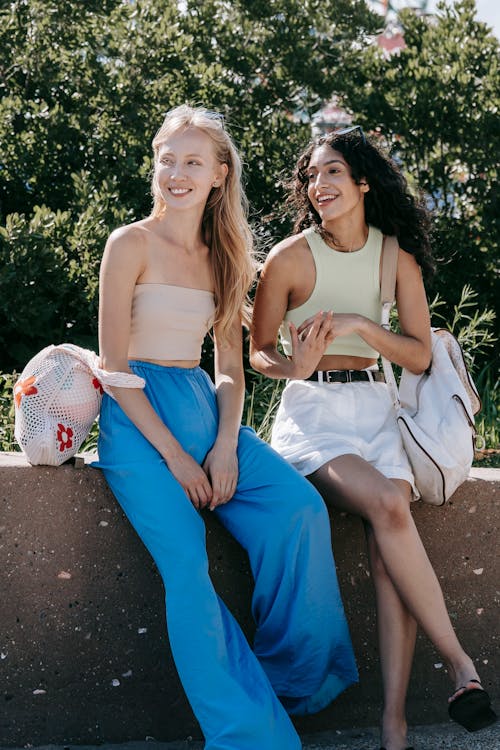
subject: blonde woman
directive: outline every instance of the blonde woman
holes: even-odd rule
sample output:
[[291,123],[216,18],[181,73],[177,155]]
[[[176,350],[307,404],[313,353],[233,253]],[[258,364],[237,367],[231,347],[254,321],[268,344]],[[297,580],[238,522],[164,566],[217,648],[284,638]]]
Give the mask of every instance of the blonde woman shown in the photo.
[[[241,324],[248,320],[247,292],[254,275],[251,234],[246,220],[240,158],[218,114],[183,105],[169,112],[154,140],[153,212],[149,217],[114,231],[107,242],[102,263],[100,285],[100,353],[105,370],[132,372],[145,380],[145,390],[113,388],[113,398],[104,396],[100,420],[99,463],[113,492],[154,559],[165,583],[170,645],[181,681],[206,739],[206,750],[296,750],[302,744],[287,714],[317,711],[358,678],[337,585],[327,514],[318,492],[248,428],[240,427],[244,389]],[[209,574],[202,509],[212,510],[247,551],[255,581],[253,612],[257,624],[253,651],[214,589]],[[215,385],[199,366],[203,337],[214,327]]]

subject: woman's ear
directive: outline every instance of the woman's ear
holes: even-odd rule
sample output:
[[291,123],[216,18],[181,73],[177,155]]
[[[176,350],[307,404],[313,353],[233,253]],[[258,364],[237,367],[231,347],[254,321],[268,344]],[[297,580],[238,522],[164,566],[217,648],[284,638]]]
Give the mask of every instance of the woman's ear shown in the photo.
[[223,184],[228,173],[228,165],[225,163],[220,163],[217,168],[217,172],[214,178],[213,187],[219,187]]
[[365,178],[361,178],[363,179],[359,181],[358,184],[360,187],[362,192],[366,193],[367,192],[370,190],[370,187]]

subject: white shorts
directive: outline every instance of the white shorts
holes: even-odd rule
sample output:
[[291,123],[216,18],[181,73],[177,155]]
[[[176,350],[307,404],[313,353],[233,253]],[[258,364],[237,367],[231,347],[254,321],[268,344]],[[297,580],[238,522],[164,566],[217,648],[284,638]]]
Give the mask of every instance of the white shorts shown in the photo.
[[272,432],[271,445],[304,476],[311,474],[333,458],[348,454],[358,455],[368,462],[386,477],[407,480],[412,486],[414,499],[420,497],[414,482],[413,473],[403,446],[393,407],[385,382],[323,383],[293,379],[284,389]]

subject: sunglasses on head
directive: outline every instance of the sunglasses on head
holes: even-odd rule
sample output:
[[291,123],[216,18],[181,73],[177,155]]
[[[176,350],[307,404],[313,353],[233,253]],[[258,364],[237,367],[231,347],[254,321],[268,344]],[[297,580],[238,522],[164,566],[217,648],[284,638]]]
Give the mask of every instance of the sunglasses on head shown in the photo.
[[364,133],[363,128],[359,125],[354,125],[356,126],[351,126],[343,129],[334,131],[333,133],[335,136],[340,135],[344,135],[358,131],[362,141],[363,145],[366,145],[366,137]]

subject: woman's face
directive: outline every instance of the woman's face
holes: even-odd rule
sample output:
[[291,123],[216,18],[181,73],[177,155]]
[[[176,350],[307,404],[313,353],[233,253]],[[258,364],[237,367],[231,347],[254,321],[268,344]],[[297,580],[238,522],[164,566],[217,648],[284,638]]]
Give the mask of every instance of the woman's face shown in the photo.
[[327,144],[323,144],[313,151],[307,170],[308,183],[307,192],[310,203],[321,218],[323,225],[347,216],[358,217],[364,221],[364,194],[369,189],[364,179],[357,185],[352,176],[350,167],[342,154]]
[[204,207],[211,190],[221,186],[227,174],[228,169],[226,164],[221,164],[216,160],[214,143],[207,134],[196,128],[192,127],[181,131],[174,132],[161,144],[158,155],[156,167],[156,181],[162,197],[166,204],[177,209],[185,209],[199,206]]

